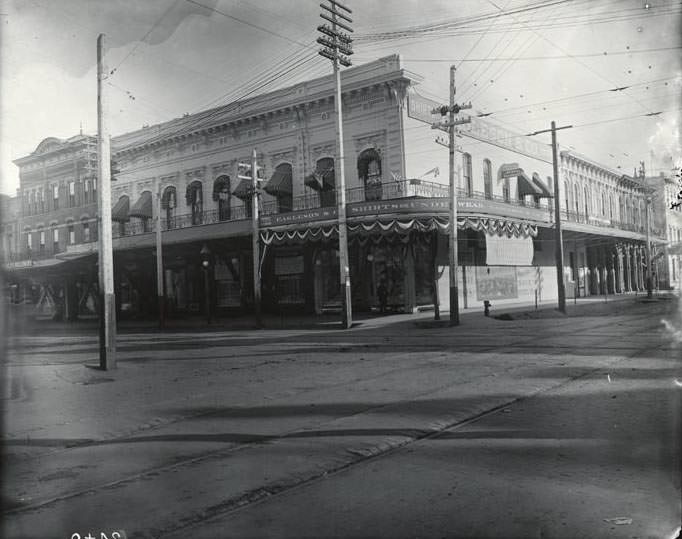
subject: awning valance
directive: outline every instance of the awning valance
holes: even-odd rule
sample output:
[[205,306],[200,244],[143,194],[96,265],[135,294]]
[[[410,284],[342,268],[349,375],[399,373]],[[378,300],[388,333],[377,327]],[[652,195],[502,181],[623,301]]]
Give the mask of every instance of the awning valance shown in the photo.
[[[353,237],[374,235],[397,234],[408,238],[411,231],[428,232],[436,230],[446,234],[449,229],[448,218],[440,217],[418,219],[395,219],[387,221],[375,221],[371,223],[349,223],[347,227],[349,236]],[[465,217],[457,219],[458,229],[463,229],[467,228],[491,235],[511,237],[537,237],[537,226],[522,222],[518,222],[502,219],[475,217]],[[267,245],[273,244],[298,243],[338,237],[338,228],[336,224],[325,226],[316,226],[296,230],[278,231],[265,230],[261,232],[261,239]]]
[[518,193],[519,197],[530,195],[537,197],[543,196],[543,191],[537,186],[534,183],[523,171],[519,171],[521,172],[517,176],[517,181]]
[[276,197],[279,194],[292,194],[292,174],[291,167],[283,167],[275,170],[275,171],[264,188],[265,192]]
[[538,173],[534,172],[532,176],[532,180],[535,185],[544,193],[537,198],[551,198],[553,197],[552,193],[549,189],[548,185],[541,179]]
[[129,215],[133,217],[145,218],[152,218],[152,195],[150,191],[144,191],[140,196],[136,202],[129,211]]
[[111,217],[112,221],[122,222],[126,222],[130,220],[129,213],[129,197],[126,195],[122,195],[112,209],[111,213]]
[[252,181],[245,179],[241,179],[239,183],[235,189],[232,193],[234,196],[242,200],[247,200],[251,198],[252,190]]

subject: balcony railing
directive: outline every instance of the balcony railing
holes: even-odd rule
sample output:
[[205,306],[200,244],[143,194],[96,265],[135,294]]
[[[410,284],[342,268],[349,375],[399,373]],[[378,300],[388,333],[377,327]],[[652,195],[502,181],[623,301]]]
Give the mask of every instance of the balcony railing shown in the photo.
[[[449,186],[417,179],[410,179],[386,182],[372,186],[350,188],[346,190],[346,200],[349,204],[368,201],[397,199],[414,197],[433,198],[445,198],[449,196]],[[235,207],[231,207],[229,211],[209,210],[192,214],[183,214],[161,220],[162,231],[186,228],[202,225],[251,219],[250,204]],[[324,191],[295,197],[286,201],[274,200],[262,203],[260,209],[260,215],[264,216],[302,210],[316,209],[322,207],[337,207],[336,191]],[[553,221],[553,202],[547,198],[546,202],[528,197],[520,199],[458,188],[457,193],[459,198],[490,201],[495,203],[519,207],[535,208],[547,212],[550,221]],[[644,226],[584,214],[572,211],[562,210],[561,215],[563,221],[585,224],[600,227],[624,230],[641,233],[645,233]],[[145,222],[135,219],[122,224],[112,223],[113,236],[117,238],[156,232],[156,221],[151,219]],[[33,259],[54,257],[53,251],[40,253],[34,250]],[[652,236],[660,235],[659,231],[651,229]]]

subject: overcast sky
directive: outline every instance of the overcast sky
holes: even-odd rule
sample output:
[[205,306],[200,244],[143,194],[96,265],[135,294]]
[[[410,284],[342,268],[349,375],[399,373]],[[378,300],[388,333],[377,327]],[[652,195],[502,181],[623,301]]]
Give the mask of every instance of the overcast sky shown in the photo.
[[[449,65],[457,65],[457,101],[472,101],[474,112],[492,113],[487,119],[523,133],[549,128],[550,121],[577,126],[560,134],[561,148],[571,148],[609,166],[629,172],[643,160],[649,171],[680,164],[680,108],[682,104],[682,2],[667,0],[345,0],[353,10],[355,37],[353,63],[360,64],[395,52],[402,54],[407,69],[425,77],[418,90],[431,97],[447,100]],[[316,54],[316,26],[321,23],[319,0],[0,0],[1,41],[0,192],[13,194],[19,185],[18,170],[11,160],[30,154],[46,136],[65,138],[79,133],[96,133],[96,37],[102,32],[108,37],[108,68],[114,71],[107,86],[111,101],[111,131],[114,135],[244,97],[331,72],[330,63]],[[668,158],[661,165],[650,158],[653,150],[659,159]]]

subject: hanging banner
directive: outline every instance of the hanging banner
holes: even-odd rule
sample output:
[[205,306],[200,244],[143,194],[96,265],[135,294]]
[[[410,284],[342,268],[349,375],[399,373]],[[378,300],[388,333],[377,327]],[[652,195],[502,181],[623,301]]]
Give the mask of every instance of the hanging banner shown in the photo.
[[514,267],[489,267],[475,266],[477,301],[487,300],[514,299],[518,297],[517,269]]
[[514,237],[501,236],[494,234],[486,234],[486,264],[490,266],[531,266],[534,252],[532,239],[528,236]]

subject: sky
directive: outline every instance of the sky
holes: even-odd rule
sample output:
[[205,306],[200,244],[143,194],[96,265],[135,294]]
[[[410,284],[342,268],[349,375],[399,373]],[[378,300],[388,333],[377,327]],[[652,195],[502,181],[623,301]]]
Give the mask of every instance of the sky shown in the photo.
[[[426,97],[447,101],[450,64],[457,67],[457,102],[472,102],[472,114],[491,114],[485,119],[524,134],[549,128],[551,121],[575,127],[559,132],[561,148],[574,150],[608,166],[630,174],[643,160],[649,174],[682,166],[680,126],[682,99],[682,1],[672,0],[344,0],[353,11],[354,65],[399,52],[407,69],[425,78],[416,89]],[[14,194],[19,185],[18,168],[11,161],[30,154],[45,137],[67,138],[79,133],[96,134],[96,41],[100,32],[106,35],[111,134],[116,135],[332,72],[330,63],[316,54],[320,7],[318,0],[0,0],[0,193]],[[538,135],[539,140],[549,142],[549,135]]]

